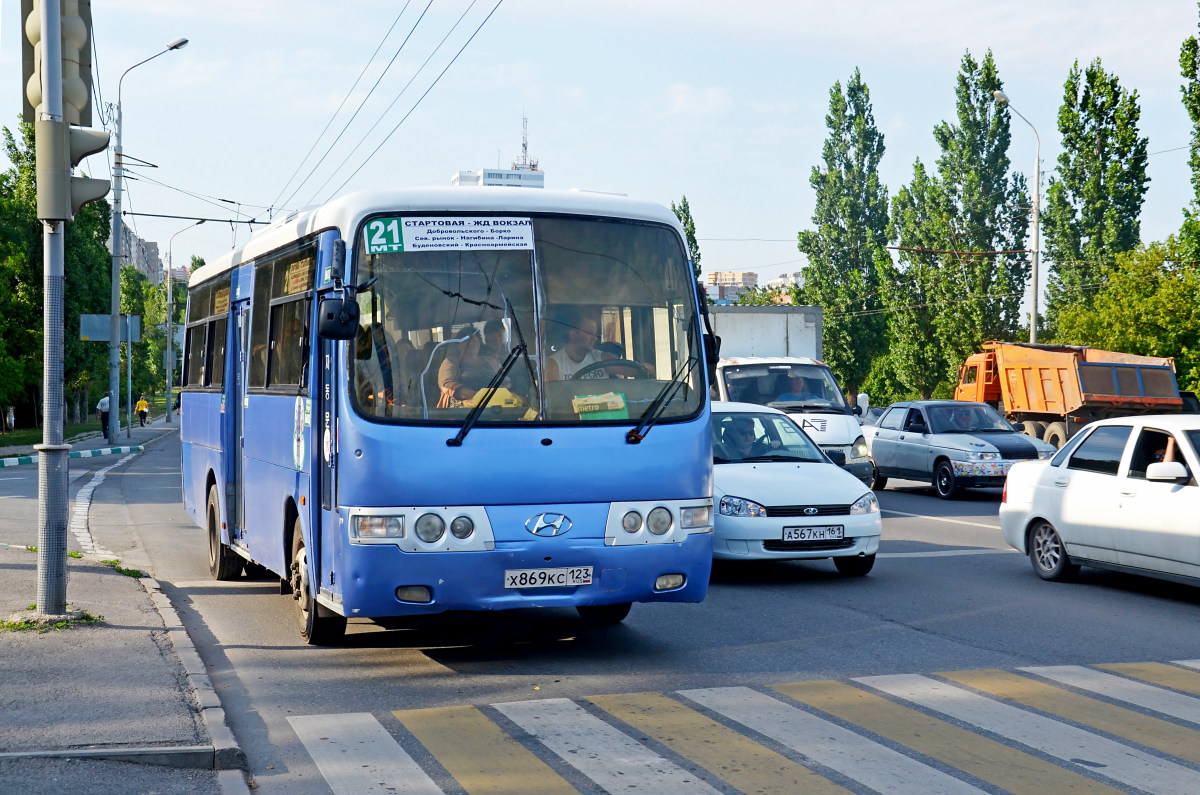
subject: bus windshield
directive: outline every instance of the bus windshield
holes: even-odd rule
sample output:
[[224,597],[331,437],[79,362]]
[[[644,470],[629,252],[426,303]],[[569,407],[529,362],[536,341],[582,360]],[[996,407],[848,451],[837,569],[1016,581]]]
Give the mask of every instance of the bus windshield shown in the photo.
[[644,222],[553,216],[477,216],[391,215],[368,218],[355,241],[356,282],[374,284],[359,294],[360,326],[352,368],[355,410],[369,419],[405,423],[459,424],[480,401],[487,400],[477,424],[542,423],[636,423],[674,378],[683,382],[659,415],[661,422],[696,416],[703,405],[701,368],[690,366],[700,358],[693,277],[678,235],[669,227]]

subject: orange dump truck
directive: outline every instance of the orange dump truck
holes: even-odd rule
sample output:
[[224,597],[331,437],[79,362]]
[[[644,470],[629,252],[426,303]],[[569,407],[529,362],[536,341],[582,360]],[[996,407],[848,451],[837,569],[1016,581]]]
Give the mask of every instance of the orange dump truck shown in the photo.
[[1081,346],[993,342],[984,343],[982,352],[971,355],[960,369],[955,399],[989,403],[1024,431],[1059,447],[1086,423],[1105,418],[1139,414],[1180,412],[1184,406],[1177,387],[1173,358],[1134,355]]

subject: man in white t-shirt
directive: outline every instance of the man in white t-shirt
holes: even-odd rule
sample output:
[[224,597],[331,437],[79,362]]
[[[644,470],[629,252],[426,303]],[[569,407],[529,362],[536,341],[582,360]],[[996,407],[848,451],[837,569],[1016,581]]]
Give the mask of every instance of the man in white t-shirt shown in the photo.
[[110,404],[110,395],[107,391],[104,396],[99,401],[96,406],[98,412],[100,417],[102,434],[107,436],[108,432]]
[[[568,380],[585,367],[603,361],[594,349],[600,332],[598,323],[593,317],[583,316],[568,325],[566,344],[550,355],[546,363],[546,376],[548,380]],[[594,368],[581,377],[587,379],[608,378],[605,368]]]

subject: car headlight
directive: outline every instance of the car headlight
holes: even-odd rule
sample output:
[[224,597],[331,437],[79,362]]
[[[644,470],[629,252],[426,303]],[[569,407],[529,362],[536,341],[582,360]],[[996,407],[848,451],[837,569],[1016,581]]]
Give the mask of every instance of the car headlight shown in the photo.
[[711,505],[704,505],[704,506],[686,507],[680,509],[680,522],[681,528],[686,529],[705,527],[711,523]]
[[999,452],[966,451],[966,456],[967,460],[980,461],[989,461],[1000,460],[1002,456]]
[[359,539],[370,539],[403,538],[405,533],[403,516],[381,516],[355,515],[351,524],[352,537]]
[[865,439],[860,435],[851,446],[850,457],[856,459],[867,458],[869,455],[869,451]]
[[1039,460],[1049,459],[1054,455],[1056,451],[1052,449],[1050,450],[1038,449],[1037,454]]
[[762,517],[767,515],[766,508],[755,502],[736,497],[721,497],[719,505],[719,514],[728,516],[749,517]]
[[850,515],[859,515],[879,512],[879,504],[874,492],[867,492],[850,506]]

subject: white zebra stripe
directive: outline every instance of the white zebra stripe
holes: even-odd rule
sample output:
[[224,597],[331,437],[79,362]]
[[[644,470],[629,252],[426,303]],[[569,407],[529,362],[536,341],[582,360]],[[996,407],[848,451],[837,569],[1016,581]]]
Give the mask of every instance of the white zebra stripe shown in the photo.
[[805,711],[747,687],[724,687],[677,691],[682,695],[787,747],[818,764],[834,770],[878,792],[930,795],[937,793],[980,793],[978,788]]
[[1006,704],[959,687],[918,675],[891,675],[855,678],[861,683],[1001,736],[1009,741],[1025,745],[1094,773],[1110,778],[1133,788],[1158,793],[1177,793],[1189,795],[1200,791],[1200,773],[1073,726]]
[[374,717],[368,713],[298,716],[288,717],[288,721],[312,758],[326,782],[336,795],[383,793],[406,795],[442,795],[442,791]]
[[1200,670],[1200,660],[1175,660],[1173,664],[1198,670]]
[[1200,699],[1155,686],[1116,675],[1079,666],[1038,666],[1019,669],[1083,690],[1094,692],[1112,699],[1118,700],[1184,720],[1200,724]]
[[551,699],[493,704],[494,708],[532,735],[560,757],[608,792],[617,793],[636,791],[667,794],[718,793],[713,788],[693,774],[676,766],[617,729],[584,710],[568,698]]

